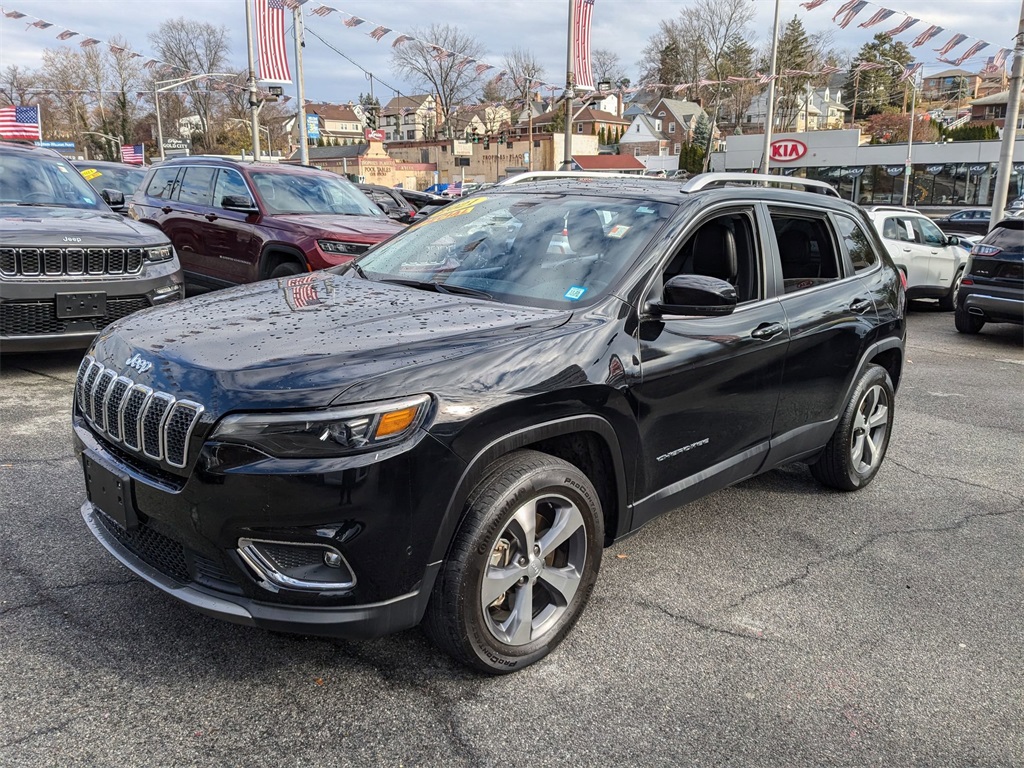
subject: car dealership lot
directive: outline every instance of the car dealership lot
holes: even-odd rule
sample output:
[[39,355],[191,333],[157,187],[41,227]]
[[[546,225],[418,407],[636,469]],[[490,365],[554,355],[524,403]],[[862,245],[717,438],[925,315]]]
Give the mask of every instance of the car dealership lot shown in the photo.
[[342,642],[274,635],[205,618],[173,602],[117,565],[88,533],[78,511],[84,492],[80,469],[72,457],[69,420],[70,393],[80,355],[12,356],[0,359],[0,509],[2,592],[0,599],[0,668],[5,696],[0,713],[0,765],[443,765],[755,764],[1020,765],[1024,760],[1021,645],[1023,612],[1024,484],[1024,354],[1019,326],[990,326],[972,338],[956,333],[952,316],[922,302],[909,316],[908,358],[888,457],[874,483],[856,494],[826,493],[801,465],[768,474],[667,515],[606,552],[597,588],[580,624],[551,657],[512,676],[491,679],[465,671],[428,643],[418,629],[372,642]]

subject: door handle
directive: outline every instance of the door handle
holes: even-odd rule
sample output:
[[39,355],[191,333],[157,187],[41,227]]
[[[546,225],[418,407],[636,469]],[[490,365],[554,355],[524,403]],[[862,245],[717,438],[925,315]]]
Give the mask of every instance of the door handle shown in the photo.
[[767,323],[759,326],[751,332],[750,337],[761,340],[766,340],[784,332],[785,328],[781,323]]
[[216,220],[217,220],[218,216],[214,213],[208,213],[203,216],[209,221],[212,222]]
[[905,253],[910,253],[912,252],[911,249],[907,248],[904,248],[903,251]]
[[873,305],[871,301],[867,299],[857,299],[851,303],[850,307],[851,311],[858,314],[862,314],[870,310]]
[[166,214],[170,214],[173,210],[174,209],[168,206],[166,206],[161,208],[161,211]]

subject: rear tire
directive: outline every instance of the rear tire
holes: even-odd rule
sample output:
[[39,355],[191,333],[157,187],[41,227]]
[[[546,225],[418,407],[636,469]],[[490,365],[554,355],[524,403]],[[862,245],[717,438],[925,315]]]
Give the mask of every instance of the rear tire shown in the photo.
[[461,663],[489,674],[503,674],[519,670],[543,658],[561,642],[579,618],[593,589],[600,565],[603,542],[603,517],[596,489],[580,469],[565,461],[536,451],[522,450],[496,460],[467,501],[467,512],[436,582],[425,617],[424,628],[435,644]]
[[959,332],[972,335],[977,334],[985,324],[985,318],[969,314],[966,308],[959,303],[955,311],[954,319],[956,328]]
[[877,473],[885,456],[892,428],[894,395],[893,387],[887,371],[879,365],[870,365],[857,382],[835,432],[817,462],[810,467],[813,476],[824,485],[843,491],[857,490],[867,485]]

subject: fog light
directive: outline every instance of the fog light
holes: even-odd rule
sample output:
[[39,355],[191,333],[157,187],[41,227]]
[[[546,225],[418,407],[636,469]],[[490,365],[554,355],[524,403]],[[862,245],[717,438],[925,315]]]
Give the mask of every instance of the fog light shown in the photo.
[[356,577],[341,552],[329,543],[293,542],[242,538],[238,540],[237,554],[248,567],[261,587],[274,593],[282,589],[323,593],[345,592],[355,587]]
[[339,552],[331,551],[327,551],[324,555],[324,562],[327,566],[335,568],[340,568],[342,563],[342,558]]

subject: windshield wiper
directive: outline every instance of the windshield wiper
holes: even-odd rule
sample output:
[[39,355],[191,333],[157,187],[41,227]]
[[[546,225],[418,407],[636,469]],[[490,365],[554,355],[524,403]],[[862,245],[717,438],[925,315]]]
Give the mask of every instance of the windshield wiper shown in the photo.
[[370,280],[366,274],[359,264],[354,261],[348,263],[350,268],[350,269],[356,273],[360,277],[366,280]]
[[75,207],[67,203],[49,202],[45,203],[39,202],[14,202],[14,206],[35,207]]
[[493,299],[492,295],[485,291],[464,286],[448,284],[425,280],[420,280],[404,278],[383,278],[378,281],[381,282],[390,283],[431,290],[441,293],[463,295],[480,298],[489,299]]

